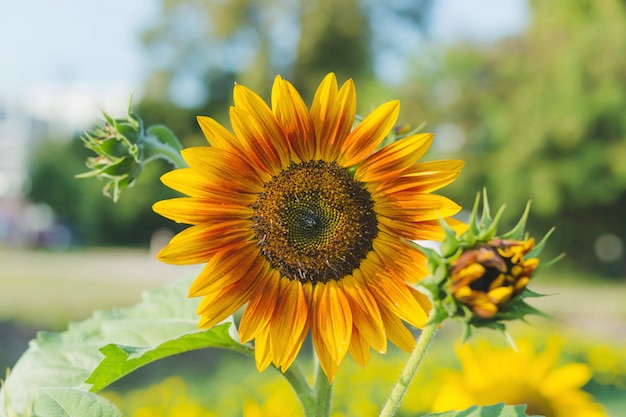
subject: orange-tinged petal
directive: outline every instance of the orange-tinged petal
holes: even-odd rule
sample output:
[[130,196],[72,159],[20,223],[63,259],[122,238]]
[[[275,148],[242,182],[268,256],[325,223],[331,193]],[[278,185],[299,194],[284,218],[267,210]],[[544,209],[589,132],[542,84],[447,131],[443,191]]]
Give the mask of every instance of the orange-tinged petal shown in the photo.
[[248,301],[250,293],[254,287],[254,281],[250,281],[249,285],[243,285],[233,284],[209,295],[203,297],[197,309],[197,314],[201,316],[199,323],[199,328],[209,328],[219,323],[231,315],[241,307]]
[[382,181],[394,177],[407,168],[415,164],[426,152],[432,143],[434,135],[427,133],[406,137],[388,145],[367,157],[357,169],[355,174],[355,178],[364,182],[373,182]]
[[366,367],[369,362],[370,356],[370,346],[367,340],[362,336],[357,328],[353,325],[352,335],[349,348],[349,352],[351,356],[357,364],[364,368]]
[[258,249],[253,245],[244,243],[240,244],[234,244],[226,250],[221,251],[212,257],[189,288],[188,295],[190,297],[205,296],[236,283],[244,278],[257,277],[267,262],[258,256]]
[[314,291],[320,290],[316,320],[319,330],[324,342],[327,347],[332,358],[338,363],[342,361],[347,351],[349,346],[352,328],[352,312],[348,301],[344,293],[338,286],[336,281],[331,280],[326,283],[318,283]]
[[395,100],[383,104],[376,109],[355,127],[343,143],[341,147],[341,153],[338,159],[338,163],[342,166],[348,167],[359,163],[377,148],[396,122],[400,110],[399,101]]
[[212,199],[196,198],[190,198],[186,197],[159,201],[153,205],[153,209],[156,213],[180,223],[195,224],[225,220],[242,220],[252,218],[253,212],[252,208],[236,204],[219,202]]
[[385,309],[381,309],[381,315],[385,326],[388,339],[398,347],[408,352],[412,351],[415,345],[415,338],[413,335],[397,316],[391,312]]
[[381,271],[383,263],[370,261],[370,257],[361,262],[361,270],[368,287],[376,299],[381,310],[388,309],[403,320],[416,327],[422,324],[423,309],[409,290],[407,285],[398,281],[390,271]]
[[256,170],[237,154],[221,149],[209,147],[196,147],[184,149],[181,153],[183,157],[190,167],[205,177],[212,182],[218,183],[220,187],[225,187],[231,190],[253,193],[257,193],[263,189],[263,180]]
[[224,187],[224,184],[218,185],[212,183],[203,175],[190,168],[183,168],[171,171],[165,174],[161,177],[161,181],[167,186],[189,196],[197,198],[211,199],[230,204],[251,205],[256,199],[258,195],[247,193],[235,192],[229,188]]
[[356,94],[353,81],[349,79],[339,91],[335,74],[328,74],[318,88],[314,97],[310,112],[316,135],[316,148],[315,159],[321,159],[332,161],[338,157],[342,145],[352,128],[356,111]]
[[241,342],[245,343],[255,338],[259,331],[267,326],[274,313],[279,296],[280,274],[275,270],[267,270],[266,268],[264,272],[259,278],[260,283],[251,294],[250,300],[243,313],[238,330]]
[[353,271],[354,277],[349,276],[345,277],[340,281],[341,287],[345,294],[351,307],[353,322],[353,326],[359,330],[360,337],[367,341],[369,352],[369,346],[380,353],[386,352],[386,336],[384,326],[376,300],[367,287],[363,279],[359,270]]
[[316,319],[320,314],[324,314],[324,312],[319,310],[321,295],[323,290],[321,285],[316,285],[313,291],[312,296],[311,311],[313,319],[311,321],[311,331],[313,344],[320,364],[330,383],[333,381],[341,362],[333,358],[327,345],[322,331]]
[[[236,127],[235,122],[231,116],[231,121],[234,130],[238,138],[242,141],[246,140],[255,145],[251,146],[263,151],[269,157],[278,159],[272,161],[282,170],[289,165],[290,160],[290,156],[288,144],[280,125],[269,107],[257,94],[242,85],[236,84],[233,93],[235,109],[241,111],[247,115],[247,121],[252,129],[242,129],[241,124]],[[239,132],[245,133],[241,136]]]
[[217,224],[208,224],[204,223],[189,227],[173,237],[168,245],[157,254],[157,258],[163,262],[183,265],[201,263],[207,262],[213,254],[224,249],[230,245],[245,245],[249,243],[254,236],[254,232],[250,226],[251,221],[243,220],[234,220],[221,222]]
[[272,94],[272,109],[287,138],[289,144],[292,151],[292,158],[295,162],[308,161],[314,159],[316,139],[314,127],[308,110],[304,101],[300,95],[290,83],[277,76],[273,85]]
[[270,341],[272,352],[272,360],[279,367],[287,369],[294,359],[303,341],[308,329],[306,325],[309,313],[302,285],[299,281],[282,278],[281,283],[281,293],[273,316],[270,325]]
[[453,215],[460,211],[461,207],[447,198],[436,194],[430,194],[407,192],[399,192],[385,198],[374,202],[374,210],[381,216],[385,216],[391,219],[399,221],[418,222],[448,217]]
[[428,193],[436,190],[450,183],[457,178],[464,164],[464,161],[450,160],[444,160],[442,161],[422,162],[406,168],[396,176],[388,178],[372,187],[373,191],[372,196],[374,198],[385,196],[401,191],[410,191]]

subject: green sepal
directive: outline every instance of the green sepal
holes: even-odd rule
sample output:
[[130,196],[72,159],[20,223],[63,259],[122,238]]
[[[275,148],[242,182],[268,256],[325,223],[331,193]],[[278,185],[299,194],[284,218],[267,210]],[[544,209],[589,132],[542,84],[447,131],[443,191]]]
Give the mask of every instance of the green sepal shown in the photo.
[[[523,240],[524,238],[526,224],[530,211],[531,203],[529,200],[526,205],[525,209],[520,219],[514,228],[510,231],[500,236],[504,239]],[[529,257],[535,257],[530,255],[529,255]]]

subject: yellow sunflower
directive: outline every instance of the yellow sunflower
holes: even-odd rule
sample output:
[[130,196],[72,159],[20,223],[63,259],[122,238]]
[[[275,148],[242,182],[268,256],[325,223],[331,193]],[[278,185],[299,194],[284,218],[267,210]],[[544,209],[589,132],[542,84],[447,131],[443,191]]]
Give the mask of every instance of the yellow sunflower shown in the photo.
[[434,140],[431,134],[412,135],[377,150],[396,122],[399,111],[399,101],[383,103],[353,128],[357,97],[352,79],[339,88],[334,73],[323,79],[309,109],[293,86],[278,75],[273,84],[270,108],[256,93],[241,85],[234,86],[234,106],[229,110],[233,134],[208,116],[197,119],[211,147],[188,148],[181,153],[190,167],[171,171],[161,178],[166,185],[189,196],[155,203],[154,210],[169,219],[193,225],[175,236],[157,257],[164,262],[178,264],[207,263],[189,290],[189,297],[203,297],[199,306],[200,328],[212,327],[246,304],[239,327],[241,342],[255,341],[256,368],[263,371],[271,362],[284,371],[293,363],[309,330],[322,367],[331,382],[347,352],[362,366],[368,364],[370,349],[385,353],[387,340],[406,350],[412,349],[415,340],[406,325],[424,326],[431,303],[411,286],[428,273],[422,253],[406,244],[406,240],[441,240],[444,235],[437,218],[448,218],[461,208],[454,202],[431,192],[455,180],[463,164],[460,160],[417,163]]
[[556,338],[550,338],[545,349],[537,354],[529,340],[518,341],[518,353],[509,347],[497,348],[484,341],[477,343],[475,347],[465,343],[457,352],[462,367],[462,371],[451,371],[443,376],[439,391],[435,397],[432,411],[462,410],[474,405],[489,405],[503,402],[510,405],[527,404],[526,414],[550,417],[608,417],[601,405],[594,402],[591,396],[581,389],[592,377],[591,369],[583,363],[568,363],[558,367],[558,361],[561,350],[561,341]]

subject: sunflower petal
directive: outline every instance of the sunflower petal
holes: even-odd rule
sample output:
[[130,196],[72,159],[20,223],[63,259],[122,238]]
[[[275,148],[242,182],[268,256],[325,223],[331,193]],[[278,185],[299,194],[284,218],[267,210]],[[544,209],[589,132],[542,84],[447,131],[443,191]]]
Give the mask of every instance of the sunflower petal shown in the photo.
[[407,168],[415,164],[426,152],[432,143],[434,135],[427,133],[406,137],[388,145],[367,157],[357,169],[355,175],[358,180],[365,182],[375,182],[382,181],[394,177]]
[[283,169],[289,165],[290,157],[288,143],[278,122],[269,107],[258,95],[242,85],[236,84],[233,97],[235,106],[231,114],[231,123],[236,135],[243,143],[246,148],[259,152],[270,171]]
[[345,294],[351,308],[353,319],[353,328],[359,329],[359,336],[368,342],[368,350],[370,345],[378,352],[383,353],[386,351],[386,336],[384,326],[376,300],[367,287],[358,269],[353,272],[354,278],[349,276],[345,277],[341,280],[341,287]]
[[292,156],[295,162],[308,161],[313,159],[315,154],[315,130],[308,110],[301,96],[290,83],[277,76],[272,89],[272,109],[277,119],[284,131],[292,151]]
[[349,352],[351,356],[358,365],[365,368],[369,362],[370,356],[370,346],[366,339],[360,334],[357,328],[353,326],[352,335],[349,348]]
[[395,100],[381,105],[371,113],[360,123],[355,128],[341,146],[341,153],[338,159],[339,164],[346,167],[355,165],[360,162],[377,148],[396,122],[399,112],[399,102]]
[[165,217],[176,221],[180,223],[193,224],[197,224],[211,221],[234,220],[243,220],[251,218],[253,214],[252,208],[241,205],[218,202],[203,198],[173,198],[175,199],[163,200],[158,202],[153,205],[153,210],[157,213]]
[[281,294],[278,300],[275,312],[272,318],[270,326],[270,341],[272,352],[272,360],[279,367],[287,369],[295,358],[294,352],[300,351],[299,350],[307,330],[308,309],[302,285],[299,281],[283,278],[281,281]]
[[317,283],[317,287],[321,287],[321,293],[319,299],[319,306],[318,315],[316,319],[324,341],[329,350],[331,357],[338,363],[342,361],[348,349],[351,335],[352,325],[352,315],[349,303],[344,293],[338,286],[336,281],[332,280],[324,284]]
[[276,303],[280,293],[279,289],[280,279],[280,274],[275,270],[270,271],[265,269],[263,274],[259,276],[259,284],[251,294],[250,300],[243,313],[238,330],[240,339],[243,344],[255,338],[258,333],[267,326],[273,315],[276,308]]

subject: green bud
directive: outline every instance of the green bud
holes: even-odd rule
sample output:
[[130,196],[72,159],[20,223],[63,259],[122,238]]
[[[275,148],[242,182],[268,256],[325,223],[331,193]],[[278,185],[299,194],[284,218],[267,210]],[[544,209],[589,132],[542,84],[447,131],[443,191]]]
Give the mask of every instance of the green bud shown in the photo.
[[115,118],[103,111],[104,122],[91,131],[84,134],[81,138],[85,146],[97,155],[86,159],[86,164],[90,171],[76,176],[80,178],[87,178],[94,177],[106,181],[103,192],[107,196],[117,201],[123,189],[133,186],[141,174],[146,163],[159,158],[167,160],[177,167],[187,166],[180,156],[181,145],[175,135],[165,126],[157,125],[144,129],[143,121],[136,115],[130,112],[130,105],[127,115],[119,118]]

